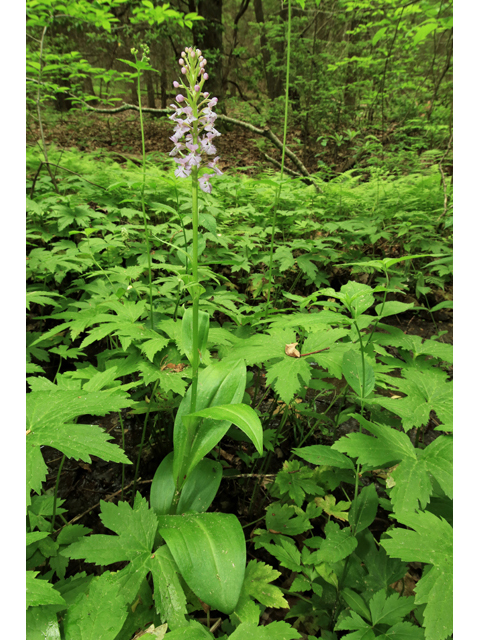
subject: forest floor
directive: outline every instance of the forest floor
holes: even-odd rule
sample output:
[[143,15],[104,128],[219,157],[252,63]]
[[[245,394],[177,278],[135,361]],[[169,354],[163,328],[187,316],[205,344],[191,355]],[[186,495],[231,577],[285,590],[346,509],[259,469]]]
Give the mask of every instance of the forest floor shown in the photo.
[[[142,147],[138,114],[132,111],[128,111],[109,116],[95,113],[72,113],[54,114],[52,122],[46,125],[45,134],[47,144],[53,144],[60,148],[76,147],[81,151],[102,151],[111,156],[117,162],[122,163],[127,159],[135,161],[141,161]],[[234,170],[247,175],[254,175],[265,167],[266,160],[257,143],[262,138],[247,130],[237,126],[228,131],[223,123],[219,123],[217,127],[222,133],[214,142],[220,159],[218,165],[222,171]],[[172,142],[168,139],[173,134],[172,123],[147,113],[144,118],[146,155],[158,152],[168,154],[172,149]],[[294,141],[299,139],[300,132],[293,129],[288,136],[287,145],[301,160],[310,173],[317,171],[317,161],[313,152],[301,152],[301,145]],[[27,144],[34,145],[40,137],[38,125],[34,122],[30,122],[27,129]],[[277,149],[273,148],[267,152],[280,163],[282,153]],[[322,160],[328,164],[330,159],[322,154]],[[281,126],[275,133],[281,138]],[[275,169],[271,163],[266,164]],[[287,167],[289,162],[287,157],[286,162]]]
[[[56,114],[46,128],[46,143],[61,149],[75,147],[81,151],[102,152],[121,164],[129,160],[139,164],[142,153],[138,114],[131,112],[125,112],[111,116],[96,114]],[[109,533],[98,516],[101,500],[119,500],[121,495],[122,477],[119,465],[107,462],[92,456],[92,462],[88,464],[71,459],[67,460],[61,473],[59,497],[64,501],[62,505],[69,522],[81,524],[90,528],[97,534]],[[226,437],[215,453],[238,475],[224,478],[211,510],[235,514],[245,528],[248,555],[267,562],[272,561],[263,550],[254,550],[252,535],[267,504],[267,485],[269,478],[249,477],[249,468],[236,453],[242,444]],[[224,131],[215,144],[220,158],[219,166],[223,172],[230,170],[252,176],[268,166],[257,143],[258,137],[245,130],[237,127],[231,131]],[[388,322],[406,333],[428,338],[443,332],[440,342],[453,344],[453,311],[443,310],[436,314],[434,323],[427,313],[405,313],[400,317],[394,317]],[[171,123],[147,115],[145,122],[145,145],[147,154],[168,154],[173,146],[169,138],[172,133]],[[138,489],[145,497],[149,496],[151,482],[162,456],[155,443],[147,443],[143,450]],[[124,448],[129,459],[135,461],[142,434],[143,416],[130,415],[128,410],[123,410]],[[268,470],[270,474],[277,472],[289,455],[293,439],[289,434],[288,420],[284,427],[284,440],[276,448]],[[44,455],[49,471],[45,488],[53,490],[62,458],[57,450],[44,447]],[[117,413],[102,418],[92,419],[114,438],[115,443],[122,446],[122,432]],[[89,573],[101,573],[102,568],[79,561],[72,561],[68,573],[85,570]],[[125,466],[124,490],[127,500],[131,493],[135,465]],[[389,526],[388,514],[379,509],[376,525],[378,534]],[[34,145],[39,138],[38,129],[31,122],[27,130],[27,144]],[[316,159],[311,153],[310,157],[300,156],[309,171],[316,172]],[[422,437],[434,436],[433,428],[435,424],[433,415]],[[290,147],[296,154],[301,146],[296,144],[293,134]],[[342,434],[353,429],[346,423],[342,425]],[[282,613],[269,610],[272,616],[281,619]],[[259,486],[252,504],[252,494],[257,481]],[[56,528],[64,525],[57,515]],[[268,152],[280,160],[280,152]],[[126,563],[120,563],[110,569],[120,569]],[[339,411],[334,403],[331,411]],[[414,573],[414,562],[409,573]]]

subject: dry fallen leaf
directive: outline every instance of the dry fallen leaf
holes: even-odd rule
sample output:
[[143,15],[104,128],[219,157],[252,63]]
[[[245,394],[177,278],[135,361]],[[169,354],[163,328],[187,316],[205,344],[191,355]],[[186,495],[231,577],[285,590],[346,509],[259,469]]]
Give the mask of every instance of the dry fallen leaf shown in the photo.
[[285,347],[285,352],[288,356],[297,358],[301,357],[300,352],[295,348],[298,343],[299,342],[294,342],[296,343],[286,344]]

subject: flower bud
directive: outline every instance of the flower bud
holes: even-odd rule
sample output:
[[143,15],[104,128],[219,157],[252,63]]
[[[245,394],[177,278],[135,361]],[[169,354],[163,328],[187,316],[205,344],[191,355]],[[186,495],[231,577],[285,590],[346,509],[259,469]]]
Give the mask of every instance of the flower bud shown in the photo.
[[200,51],[197,47],[196,52],[197,56],[201,56],[202,54],[201,49]]
[[182,94],[180,94],[176,96],[177,103],[178,102],[180,103],[183,102],[185,98],[184,97]]
[[183,59],[179,59],[178,61],[179,65],[183,65],[184,64],[184,60]]
[[181,72],[183,73],[181,74],[185,74],[187,73],[187,69],[186,67],[182,67]]
[[208,80],[208,76],[209,77],[207,73],[204,73],[203,78],[205,81]]
[[200,87],[199,85],[195,85],[194,90],[196,91],[194,92],[198,92],[200,91]]
[[173,87],[175,88],[179,88],[180,86],[180,85],[177,81],[173,81]]

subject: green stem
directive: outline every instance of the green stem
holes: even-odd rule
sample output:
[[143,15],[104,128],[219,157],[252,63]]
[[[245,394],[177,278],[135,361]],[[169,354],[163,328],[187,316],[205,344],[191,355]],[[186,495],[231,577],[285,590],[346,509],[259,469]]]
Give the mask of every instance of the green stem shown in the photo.
[[[119,420],[121,425],[122,439],[122,448],[125,452],[125,435],[123,419],[122,418],[121,411],[118,412]],[[121,499],[123,502],[123,493],[125,481],[125,466],[126,465],[122,464],[122,471],[121,492]]]
[[385,272],[386,280],[386,290],[385,290],[381,308],[376,321],[373,328],[368,337],[367,341],[365,345],[365,349],[367,347],[373,335],[380,320],[386,302],[386,298],[389,287],[389,279],[388,272],[385,268],[384,274]]
[[145,417],[140,446],[137,458],[135,473],[134,477],[132,494],[134,500],[135,498],[136,486],[137,482],[140,463],[142,450],[144,445],[146,430],[147,423],[152,403],[154,401],[155,395],[159,381],[158,379],[155,383],[148,408]]
[[137,75],[137,93],[139,105],[139,110],[142,145],[142,177],[141,200],[144,224],[146,245],[147,250],[148,262],[149,286],[150,312],[150,328],[154,329],[153,318],[153,301],[152,278],[152,270],[150,249],[148,225],[147,222],[145,206],[144,195],[146,176],[146,165],[145,142],[143,119],[141,96],[141,85],[140,83],[141,75],[140,70]]
[[273,252],[278,206],[283,178],[285,159],[286,140],[288,116],[289,94],[290,55],[291,27],[291,0],[288,0],[288,16],[287,39],[287,61],[286,80],[285,99],[284,122],[282,153],[281,163],[280,182],[277,191],[274,204],[274,212],[272,224],[272,230],[270,248],[269,271],[268,279],[267,302],[265,310],[265,317],[267,318],[269,314],[270,298],[272,283]]
[[[192,337],[193,358],[192,363],[192,382],[191,405],[191,413],[195,413],[196,407],[198,380],[199,357],[198,346],[198,319],[199,303],[198,280],[198,179],[197,177],[198,171],[196,167],[192,169],[192,229],[193,233],[192,256],[192,265],[193,287],[192,296],[193,300]],[[196,125],[194,128],[194,143],[197,139]]]
[[66,456],[65,457],[65,453],[62,457],[57,474],[54,493],[53,509],[52,516],[51,527],[50,532],[53,533],[55,526],[55,522],[57,502],[58,491],[61,473]]
[[[259,479],[255,485],[250,504],[248,512],[248,517],[251,517],[252,510],[255,503],[255,499],[258,488],[260,484],[260,478],[264,472],[264,468],[267,467],[270,461],[272,452],[270,450],[267,455],[263,460],[260,470],[258,473]],[[277,428],[273,445],[273,450],[277,446],[278,440],[286,421],[289,414],[289,406],[287,405],[282,415],[282,418]],[[263,499],[260,509],[263,504],[264,500]]]

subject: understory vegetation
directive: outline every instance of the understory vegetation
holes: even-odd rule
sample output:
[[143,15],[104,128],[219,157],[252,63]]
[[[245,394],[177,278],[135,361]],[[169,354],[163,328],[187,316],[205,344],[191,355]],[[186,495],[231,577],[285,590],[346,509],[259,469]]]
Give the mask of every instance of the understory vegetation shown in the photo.
[[[47,129],[59,120],[48,93],[30,101],[39,128],[36,143],[27,147],[26,206],[27,411],[26,452],[27,482],[27,640],[163,640],[314,640],[448,640],[452,639],[453,449],[453,328],[452,179],[445,167],[451,141],[445,120],[413,135],[414,125],[382,154],[362,137],[368,151],[355,148],[355,131],[324,142],[333,152],[330,168],[315,158],[314,170],[289,157],[299,172],[284,176],[289,100],[284,115],[279,171],[266,161],[243,167],[224,146],[230,171],[220,162],[211,141],[233,124],[215,113],[200,49],[183,49],[169,140],[170,154],[146,149],[145,132],[156,117],[142,112],[142,79],[151,72],[148,46],[141,46],[142,55],[133,47],[128,62],[137,96],[140,154],[58,146]],[[43,39],[47,29],[41,21],[57,3],[29,1],[31,30]],[[101,4],[77,2],[82,11],[99,10],[90,23],[100,26]],[[304,112],[328,125],[322,101]],[[74,112],[58,126],[76,127],[87,116]],[[288,31],[285,89],[288,98],[291,42]],[[350,168],[340,161],[342,152],[357,158]],[[143,1],[143,11],[168,11]],[[386,20],[375,45],[394,23]],[[291,28],[291,2],[284,22]],[[200,150],[212,161],[201,166]]]

